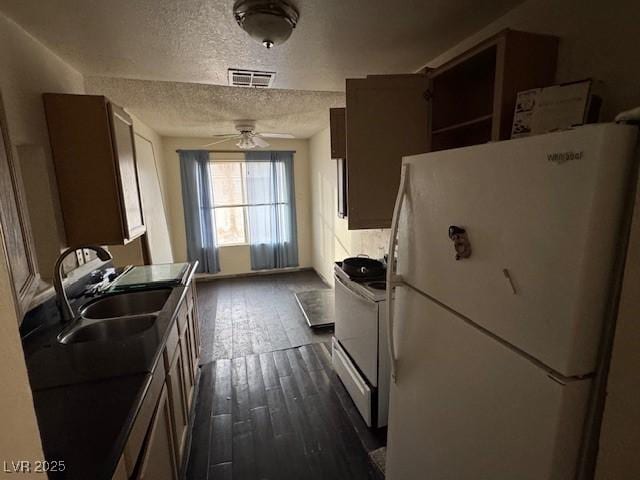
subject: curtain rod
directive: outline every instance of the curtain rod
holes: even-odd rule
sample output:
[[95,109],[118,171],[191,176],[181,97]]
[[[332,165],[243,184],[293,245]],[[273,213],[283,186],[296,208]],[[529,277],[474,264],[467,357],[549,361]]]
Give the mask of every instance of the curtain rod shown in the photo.
[[[246,153],[251,151],[266,152],[274,151],[283,152],[297,153],[296,150],[205,150],[211,153]],[[198,149],[177,149],[175,153],[179,153],[181,151],[196,150],[200,150]]]

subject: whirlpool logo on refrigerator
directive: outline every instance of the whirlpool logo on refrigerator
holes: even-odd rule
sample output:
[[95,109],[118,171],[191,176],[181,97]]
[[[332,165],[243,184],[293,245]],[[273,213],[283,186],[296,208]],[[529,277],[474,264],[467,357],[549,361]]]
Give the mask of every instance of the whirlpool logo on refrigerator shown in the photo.
[[573,160],[578,160],[582,158],[585,152],[581,151],[568,151],[566,152],[559,152],[551,153],[547,154],[547,161],[560,165]]

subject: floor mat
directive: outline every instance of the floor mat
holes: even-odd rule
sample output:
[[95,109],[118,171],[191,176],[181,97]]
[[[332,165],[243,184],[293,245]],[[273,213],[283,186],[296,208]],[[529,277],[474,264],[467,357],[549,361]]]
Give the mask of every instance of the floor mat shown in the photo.
[[319,289],[295,293],[296,299],[302,311],[309,326],[312,328],[324,327],[333,325],[335,321],[334,302],[334,291],[331,289]]

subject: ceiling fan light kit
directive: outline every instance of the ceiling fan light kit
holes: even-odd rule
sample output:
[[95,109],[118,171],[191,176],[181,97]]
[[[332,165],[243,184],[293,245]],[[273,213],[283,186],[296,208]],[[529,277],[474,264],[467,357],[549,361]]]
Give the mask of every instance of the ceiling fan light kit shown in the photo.
[[238,25],[252,37],[260,42],[268,49],[285,42],[291,35],[299,19],[299,13],[294,6],[283,0],[237,0],[234,5],[233,12]]
[[263,132],[261,133],[255,132],[255,120],[237,120],[235,123],[235,129],[240,133],[232,134],[213,135],[213,138],[218,138],[214,142],[204,145],[203,148],[223,143],[236,139],[238,139],[236,146],[242,150],[246,150],[256,148],[264,148],[269,147],[269,143],[263,139],[268,138],[291,139],[296,138],[292,135],[287,133],[271,133]]
[[236,146],[243,150],[256,148],[256,144],[250,134],[242,134]]

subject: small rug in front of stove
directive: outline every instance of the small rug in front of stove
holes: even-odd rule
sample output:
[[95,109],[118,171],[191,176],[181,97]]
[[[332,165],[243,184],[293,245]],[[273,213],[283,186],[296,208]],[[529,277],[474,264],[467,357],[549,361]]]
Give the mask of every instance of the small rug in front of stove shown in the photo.
[[312,328],[327,327],[333,326],[335,321],[334,306],[334,291],[331,289],[320,289],[295,293],[296,300],[303,313],[308,325]]

